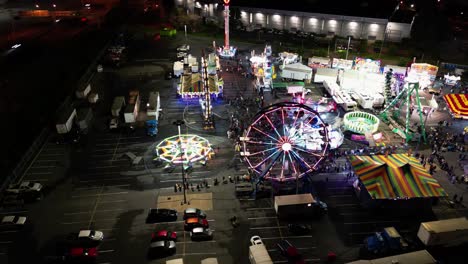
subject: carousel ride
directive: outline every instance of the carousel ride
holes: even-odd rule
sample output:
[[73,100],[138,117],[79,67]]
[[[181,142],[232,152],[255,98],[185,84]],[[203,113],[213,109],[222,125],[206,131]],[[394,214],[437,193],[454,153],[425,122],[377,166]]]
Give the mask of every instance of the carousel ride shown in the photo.
[[343,121],[344,129],[355,133],[362,134],[373,133],[377,132],[379,127],[380,121],[377,116],[365,112],[355,111],[344,114]]
[[302,104],[290,102],[283,102],[266,107],[256,114],[251,124],[246,130],[244,136],[240,138],[242,145],[242,150],[241,155],[248,166],[257,176],[256,184],[264,180],[269,180],[283,182],[283,181],[298,180],[318,169],[319,164],[325,157],[330,147],[329,129],[328,124],[324,122],[318,113],[309,107]]

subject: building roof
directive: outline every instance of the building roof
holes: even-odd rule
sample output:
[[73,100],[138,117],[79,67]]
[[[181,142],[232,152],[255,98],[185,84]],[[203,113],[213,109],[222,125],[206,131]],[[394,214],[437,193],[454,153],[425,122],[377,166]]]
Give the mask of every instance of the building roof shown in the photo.
[[414,13],[402,8],[395,10],[396,4],[395,0],[382,0],[378,1],[360,0],[341,0],[337,1],[321,0],[313,0],[291,1],[287,2],[287,4],[281,1],[244,0],[231,1],[231,5],[242,7],[267,8],[272,9],[318,13],[360,17],[379,18],[388,19],[392,16],[392,21],[399,22],[403,22],[407,23],[412,21],[408,17],[412,17]]
[[391,155],[355,156],[350,156],[349,159],[356,174],[373,199],[399,199],[414,198],[443,197],[448,195],[440,185],[437,180],[432,177],[416,158],[403,154],[393,154]]

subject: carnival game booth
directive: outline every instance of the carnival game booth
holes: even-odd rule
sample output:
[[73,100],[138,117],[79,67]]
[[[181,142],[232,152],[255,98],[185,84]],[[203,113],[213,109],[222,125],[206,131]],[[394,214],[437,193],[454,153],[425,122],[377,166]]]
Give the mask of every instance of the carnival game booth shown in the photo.
[[355,156],[348,157],[357,178],[353,184],[356,193],[363,206],[369,208],[381,208],[416,209],[421,210],[425,209],[430,210],[432,203],[440,197],[445,197],[448,195],[435,178],[434,179],[420,163],[417,159],[407,154],[393,154],[389,155]]
[[468,119],[468,95],[466,94],[445,94],[444,99],[452,116],[456,118]]
[[332,59],[325,57],[310,57],[312,58],[308,58],[308,62],[307,66],[313,68],[313,69],[320,68],[330,68],[331,66],[331,61]]
[[[178,85],[177,91],[179,96],[184,99],[197,98],[201,96],[204,96],[205,92],[203,85],[204,81],[200,73],[190,73],[186,72],[181,76],[180,81]],[[208,83],[210,96],[214,98],[219,97],[222,93],[223,87],[223,83],[222,79],[218,79],[218,76],[215,74],[208,74]]]

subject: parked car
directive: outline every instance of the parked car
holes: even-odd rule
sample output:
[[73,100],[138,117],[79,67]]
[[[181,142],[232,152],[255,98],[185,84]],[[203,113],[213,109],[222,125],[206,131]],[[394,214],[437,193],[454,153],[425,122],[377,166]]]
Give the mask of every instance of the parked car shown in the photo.
[[187,208],[184,212],[184,214],[183,219],[186,220],[188,218],[198,217],[204,219],[206,219],[206,213],[203,211],[199,209],[195,208]]
[[277,245],[281,254],[285,257],[291,262],[289,263],[300,264],[304,264],[305,262],[302,256],[298,251],[296,247],[291,244],[288,240],[281,240]]
[[288,224],[288,231],[293,234],[298,235],[302,235],[309,234],[311,230],[309,226],[304,224]]
[[151,242],[148,254],[151,257],[162,257],[170,255],[175,254],[176,250],[176,243],[173,241],[169,241],[162,240],[158,241],[155,241]]
[[177,52],[177,59],[186,57],[188,54],[189,53],[183,52]]
[[193,228],[191,232],[190,233],[191,239],[195,241],[198,240],[211,240],[213,237],[213,232],[211,229],[202,227],[196,227],[198,228]]
[[78,239],[81,240],[100,241],[102,241],[104,238],[103,232],[94,230],[81,230],[78,234]]
[[39,192],[41,191],[43,187],[41,183],[37,182],[35,182],[26,181],[18,184],[14,184],[10,185],[8,189],[5,191],[8,193],[21,194],[27,192]]
[[250,240],[252,246],[253,245],[259,245],[263,244],[263,242],[259,236],[252,236]]
[[178,214],[176,210],[168,209],[154,209],[150,208],[147,215],[146,222],[147,224],[163,222],[169,222],[176,221],[177,219]]
[[1,223],[3,225],[8,225],[23,226],[25,223],[27,219],[27,217],[23,216],[11,215],[7,215],[9,216],[4,216]]
[[92,260],[97,257],[98,253],[97,248],[95,247],[88,248],[82,247],[71,247],[69,251],[69,258],[73,259],[86,260]]
[[179,52],[186,52],[190,51],[190,45],[186,44],[184,44],[182,45],[177,48],[178,53]]
[[209,226],[208,221],[205,219],[197,217],[192,217],[194,218],[189,218],[185,220],[184,227],[184,228],[186,231],[190,231],[195,228],[200,227],[208,228]]
[[164,240],[177,241],[177,233],[175,232],[164,230],[159,230],[161,231],[156,231],[152,233],[151,241],[157,241]]

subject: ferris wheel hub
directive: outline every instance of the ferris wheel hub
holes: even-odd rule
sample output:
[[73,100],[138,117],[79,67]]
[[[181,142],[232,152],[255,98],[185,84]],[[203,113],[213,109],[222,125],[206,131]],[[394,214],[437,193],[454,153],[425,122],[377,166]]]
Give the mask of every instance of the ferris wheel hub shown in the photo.
[[287,151],[286,152],[291,150],[292,149],[292,145],[289,143],[287,142],[283,144],[282,145],[281,147],[283,151]]

